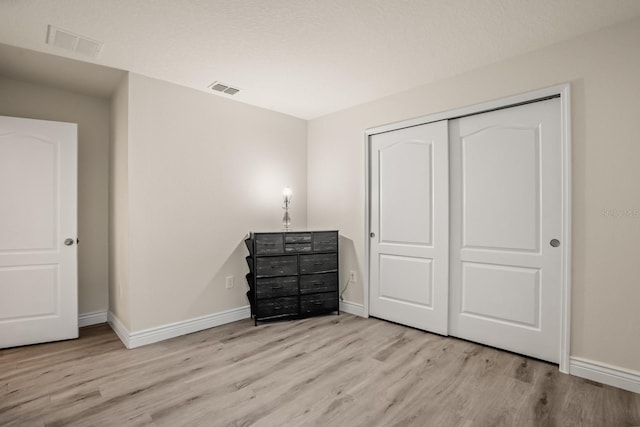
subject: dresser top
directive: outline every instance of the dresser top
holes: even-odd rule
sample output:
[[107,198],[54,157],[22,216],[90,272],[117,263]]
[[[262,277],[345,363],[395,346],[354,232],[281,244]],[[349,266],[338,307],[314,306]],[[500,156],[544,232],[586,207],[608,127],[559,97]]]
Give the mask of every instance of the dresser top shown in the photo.
[[251,233],[256,234],[271,234],[292,233],[299,233],[312,232],[316,233],[323,232],[338,232],[338,230],[316,229],[293,229],[295,230],[291,230],[269,231],[251,231]]

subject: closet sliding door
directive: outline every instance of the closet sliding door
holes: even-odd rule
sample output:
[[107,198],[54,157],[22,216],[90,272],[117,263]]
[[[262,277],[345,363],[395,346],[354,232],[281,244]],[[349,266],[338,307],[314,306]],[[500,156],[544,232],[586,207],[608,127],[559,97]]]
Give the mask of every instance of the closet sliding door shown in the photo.
[[371,187],[370,236],[370,315],[440,334],[447,335],[449,250],[448,245],[448,150],[447,121],[440,121],[371,136],[370,157]]
[[559,98],[528,104],[466,117],[450,121],[451,199],[450,308],[449,331],[451,335],[554,362],[559,362],[561,285],[562,193],[562,161]]

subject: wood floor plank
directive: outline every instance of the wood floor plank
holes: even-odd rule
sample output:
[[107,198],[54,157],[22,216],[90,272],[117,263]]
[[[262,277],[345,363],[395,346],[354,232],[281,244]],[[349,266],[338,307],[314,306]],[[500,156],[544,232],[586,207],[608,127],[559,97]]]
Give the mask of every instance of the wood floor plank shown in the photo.
[[640,425],[640,395],[559,373],[557,366],[461,340],[447,338],[375,319],[366,319],[343,314],[293,321],[270,323],[255,327],[249,319],[127,351],[107,325],[83,328],[78,340],[0,350],[0,426],[339,426],[619,426]]

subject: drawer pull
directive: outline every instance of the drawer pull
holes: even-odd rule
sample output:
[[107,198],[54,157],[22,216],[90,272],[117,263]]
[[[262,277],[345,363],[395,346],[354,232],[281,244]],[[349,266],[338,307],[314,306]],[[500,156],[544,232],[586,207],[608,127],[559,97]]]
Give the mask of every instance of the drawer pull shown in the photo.
[[322,281],[313,281],[311,282],[310,283],[310,284],[317,285],[322,285],[326,282]]
[[272,269],[281,268],[284,266],[282,265],[271,265],[271,267]]
[[315,262],[314,265],[322,265],[325,263],[321,262]]
[[320,301],[314,301],[313,304],[316,305],[321,305],[324,303]]
[[326,244],[331,244],[335,242],[331,241],[328,241],[324,240],[326,241],[320,241],[317,243]]
[[274,306],[274,308],[273,306],[274,310],[280,310],[284,307],[280,306]]
[[274,290],[281,289],[285,287],[281,285],[277,286],[272,286],[271,289]]

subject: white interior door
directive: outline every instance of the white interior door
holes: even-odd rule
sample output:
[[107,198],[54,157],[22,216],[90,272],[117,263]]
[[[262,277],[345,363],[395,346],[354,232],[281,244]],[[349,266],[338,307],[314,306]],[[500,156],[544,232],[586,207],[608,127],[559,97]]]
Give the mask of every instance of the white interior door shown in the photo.
[[0,116],[0,348],[74,338],[78,337],[77,288],[76,210],[77,200],[77,125],[73,124]]
[[554,362],[559,362],[560,352],[561,250],[558,246],[562,235],[562,162],[560,120],[560,100],[558,98],[467,117],[450,121],[451,167],[451,281],[449,331],[452,335]]
[[445,335],[447,334],[448,284],[448,167],[447,122],[441,121],[374,135],[370,139],[371,202],[370,277],[370,315]]

